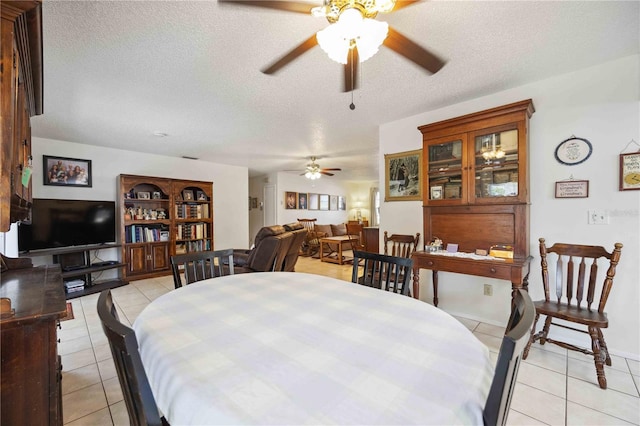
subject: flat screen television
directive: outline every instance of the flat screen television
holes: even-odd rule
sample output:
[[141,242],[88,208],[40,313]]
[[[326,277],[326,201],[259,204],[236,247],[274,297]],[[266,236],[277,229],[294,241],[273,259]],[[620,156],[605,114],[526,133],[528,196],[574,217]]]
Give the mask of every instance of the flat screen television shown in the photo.
[[30,224],[21,223],[18,228],[18,247],[20,252],[44,249],[100,244],[114,242],[116,238],[115,213],[115,202],[108,201],[73,200],[51,199],[33,199]]

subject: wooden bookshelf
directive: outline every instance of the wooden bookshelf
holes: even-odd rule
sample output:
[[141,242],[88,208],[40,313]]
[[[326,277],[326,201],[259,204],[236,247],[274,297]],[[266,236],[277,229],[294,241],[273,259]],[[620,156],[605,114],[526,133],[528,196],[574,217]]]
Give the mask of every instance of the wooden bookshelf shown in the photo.
[[125,276],[131,279],[139,279],[170,274],[170,257],[176,254],[213,249],[213,182],[171,179],[158,177],[127,175],[119,175],[119,198],[120,236],[123,243],[122,258],[126,265]]

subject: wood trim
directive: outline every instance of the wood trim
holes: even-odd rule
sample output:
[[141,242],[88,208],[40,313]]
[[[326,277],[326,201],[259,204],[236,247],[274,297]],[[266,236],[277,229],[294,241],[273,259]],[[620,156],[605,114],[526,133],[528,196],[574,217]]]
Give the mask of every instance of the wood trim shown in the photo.
[[522,101],[454,118],[417,127],[423,134],[423,141],[458,133],[463,133],[483,128],[492,127],[522,120],[528,120],[535,111],[531,98]]

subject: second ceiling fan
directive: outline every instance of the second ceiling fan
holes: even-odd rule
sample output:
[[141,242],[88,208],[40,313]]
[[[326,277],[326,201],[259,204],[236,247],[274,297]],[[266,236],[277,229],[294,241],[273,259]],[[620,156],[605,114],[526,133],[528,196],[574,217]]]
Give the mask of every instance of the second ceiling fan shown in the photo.
[[323,175],[330,176],[334,176],[334,173],[330,172],[341,171],[341,168],[321,168],[316,162],[316,157],[310,157],[311,163],[307,164],[306,168],[304,172],[299,175],[304,176],[307,178],[314,180],[319,178]]
[[446,64],[441,58],[423,48],[391,27],[386,23],[375,19],[378,13],[389,13],[421,1],[419,0],[324,0],[322,4],[295,1],[277,0],[219,0],[220,3],[234,4],[280,10],[297,13],[310,14],[315,17],[325,17],[330,25],[307,39],[261,71],[266,74],[274,74],[307,51],[319,44],[332,60],[344,64],[344,92],[353,91],[357,86],[357,77],[358,63],[366,60],[376,53],[380,45],[385,46],[415,63],[428,72],[434,74]]

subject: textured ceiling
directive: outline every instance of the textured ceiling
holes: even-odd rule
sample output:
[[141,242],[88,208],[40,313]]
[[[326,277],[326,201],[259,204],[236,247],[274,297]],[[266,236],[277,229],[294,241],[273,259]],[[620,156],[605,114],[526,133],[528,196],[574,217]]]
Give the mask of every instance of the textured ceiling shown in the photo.
[[[351,93],[341,93],[342,68],[316,47],[273,76],[263,75],[260,70],[326,25],[326,20],[298,14],[205,1],[43,1],[44,52],[44,115],[33,118],[33,136],[173,156],[187,156],[214,162],[249,167],[251,177],[279,170],[303,170],[309,156],[318,156],[321,167],[341,167],[340,178],[355,180],[377,180],[378,125],[394,120],[640,52],[640,1],[589,1],[425,1],[378,18],[448,61],[436,75],[430,75],[386,47],[360,67],[360,87],[354,92],[355,111],[350,111]],[[155,131],[169,134],[164,139],[152,135]]]

